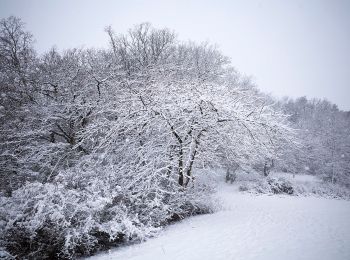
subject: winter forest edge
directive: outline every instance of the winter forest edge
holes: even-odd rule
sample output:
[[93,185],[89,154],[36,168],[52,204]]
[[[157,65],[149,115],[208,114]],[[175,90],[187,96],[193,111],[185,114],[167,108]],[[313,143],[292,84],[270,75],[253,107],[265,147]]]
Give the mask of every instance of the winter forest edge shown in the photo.
[[[193,215],[213,212],[214,208],[208,197],[216,187],[209,182],[200,181],[201,176],[223,168],[227,182],[234,182],[238,171],[248,174],[257,173],[260,179],[239,187],[243,191],[281,193],[296,195],[316,195],[349,200],[350,194],[350,111],[342,111],[326,100],[299,98],[278,100],[260,91],[249,78],[240,74],[226,57],[214,45],[178,41],[175,32],[168,29],[157,29],[146,23],[135,26],[125,34],[118,34],[109,27],[105,29],[110,42],[108,49],[87,49],[81,48],[58,51],[54,48],[42,55],[37,54],[33,46],[34,38],[19,18],[11,16],[0,21],[0,181],[0,251],[9,258],[48,259],[69,259],[93,254],[127,241],[141,241],[156,234],[163,226]],[[272,171],[311,175],[321,180],[318,187],[297,187],[285,180],[269,178]]]

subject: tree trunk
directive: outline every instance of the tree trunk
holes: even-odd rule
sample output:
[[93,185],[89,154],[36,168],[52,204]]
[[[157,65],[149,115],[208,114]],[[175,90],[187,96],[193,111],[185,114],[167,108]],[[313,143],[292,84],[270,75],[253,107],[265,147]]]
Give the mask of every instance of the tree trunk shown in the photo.
[[195,139],[194,141],[195,143],[193,151],[191,155],[189,165],[186,172],[186,181],[184,186],[186,187],[188,184],[190,179],[191,179],[193,164],[195,160],[196,155],[198,150],[198,147],[200,143],[200,138],[204,130],[202,130]]
[[179,178],[178,182],[180,186],[183,186],[184,182],[183,165],[183,152],[182,145],[180,145],[179,149],[179,153],[178,170]]

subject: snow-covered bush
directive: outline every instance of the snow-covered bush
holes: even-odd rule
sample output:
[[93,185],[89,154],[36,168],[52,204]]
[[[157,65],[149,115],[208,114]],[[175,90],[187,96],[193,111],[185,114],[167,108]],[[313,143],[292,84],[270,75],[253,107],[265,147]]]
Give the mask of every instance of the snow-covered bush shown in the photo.
[[273,176],[266,178],[253,172],[253,177],[248,178],[243,175],[239,176],[237,184],[239,191],[266,194],[282,194],[300,196],[317,196],[331,198],[350,199],[350,192],[348,188],[342,185],[326,182],[314,176],[306,175],[294,175],[286,173],[273,173]]
[[294,192],[294,190],[291,183],[288,180],[281,178],[278,179],[270,178],[266,180],[270,186],[271,191],[275,194],[285,194],[292,195]]
[[121,188],[118,184],[116,179],[104,178],[92,174],[84,176],[84,180],[77,181],[73,173],[69,173],[64,176],[59,174],[57,182],[51,183],[30,183],[15,191],[12,197],[1,197],[0,205],[1,229],[1,246],[13,255],[19,258],[74,258],[80,255],[87,255],[102,249],[127,241],[139,241],[154,235],[161,226],[189,215],[207,213],[211,211],[204,197],[203,186],[195,189],[181,190],[174,186],[170,189],[168,184],[163,190],[152,188],[142,193],[136,193],[131,190]]

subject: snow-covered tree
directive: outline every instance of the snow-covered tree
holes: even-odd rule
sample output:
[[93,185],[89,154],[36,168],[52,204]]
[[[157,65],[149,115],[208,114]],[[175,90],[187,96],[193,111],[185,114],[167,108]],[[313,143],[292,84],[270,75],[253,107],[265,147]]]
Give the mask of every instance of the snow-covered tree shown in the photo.
[[[1,97],[2,143],[0,148],[1,164],[5,169],[3,190],[9,190],[0,199],[1,216],[6,224],[1,227],[1,245],[9,251],[22,257],[30,256],[35,258],[45,252],[45,257],[73,257],[86,254],[128,239],[144,239],[160,226],[188,215],[211,211],[203,201],[208,187],[196,182],[194,177],[202,169],[213,169],[217,167],[246,167],[279,157],[284,145],[293,145],[294,136],[285,116],[269,97],[259,92],[251,81],[234,70],[229,60],[214,46],[207,44],[183,43],[178,41],[173,32],[167,29],[156,29],[148,24],[140,24],[124,35],[116,35],[110,27],[106,30],[110,40],[110,48],[105,50],[83,49],[72,49],[61,52],[54,49],[43,55],[37,57],[30,44],[32,40],[30,34],[26,33],[20,20],[14,17],[2,21],[1,38],[4,42],[1,46],[2,63],[11,65],[2,67],[1,80],[5,87]],[[7,53],[9,37],[6,30],[9,23],[18,33],[16,42],[23,42],[15,56]],[[7,102],[9,97],[15,97],[19,102]],[[16,182],[14,175],[24,178]]]

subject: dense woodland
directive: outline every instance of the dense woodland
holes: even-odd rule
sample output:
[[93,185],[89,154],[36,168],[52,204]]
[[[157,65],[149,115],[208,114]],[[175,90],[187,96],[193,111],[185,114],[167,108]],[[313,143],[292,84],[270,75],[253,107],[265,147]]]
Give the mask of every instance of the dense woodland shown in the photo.
[[255,170],[266,176],[270,169],[295,173],[306,173],[319,176],[324,182],[350,188],[350,112],[342,111],[328,101],[302,98],[277,100],[262,92],[246,77],[235,70],[230,60],[215,47],[207,43],[199,44],[177,40],[175,33],[168,29],[156,29],[146,23],[135,26],[125,34],[116,34],[109,26],[105,29],[110,43],[108,49],[71,49],[60,52],[55,48],[39,56],[33,48],[34,38],[18,17],[8,17],[0,22],[0,223],[0,249],[16,258],[71,258],[92,253],[128,240],[141,240],[152,235],[162,226],[190,215],[211,212],[207,197],[212,187],[197,182],[195,177],[201,170],[230,169]]

